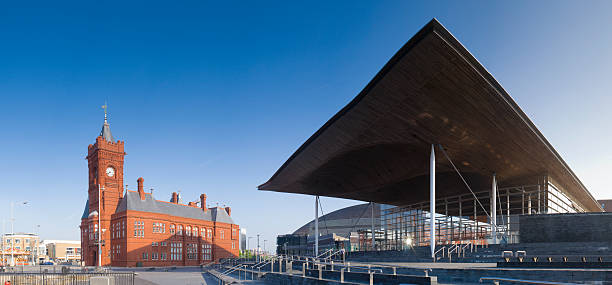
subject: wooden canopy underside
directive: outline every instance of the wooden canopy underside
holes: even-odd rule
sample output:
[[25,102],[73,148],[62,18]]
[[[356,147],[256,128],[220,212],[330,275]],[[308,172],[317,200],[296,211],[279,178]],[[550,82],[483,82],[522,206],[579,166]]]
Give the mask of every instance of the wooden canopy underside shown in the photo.
[[[557,186],[588,211],[601,211],[600,206],[554,149],[499,84],[455,38],[437,20],[432,20],[404,45],[357,97],[332,118],[296,151],[269,181],[258,187],[262,190],[336,197],[396,205],[405,205],[429,200],[429,160],[431,144],[442,145],[475,192],[490,188],[492,173],[496,173],[500,186],[535,184],[538,178],[547,175],[559,184]],[[437,194],[438,198],[469,192],[444,155],[436,147],[437,175]]]

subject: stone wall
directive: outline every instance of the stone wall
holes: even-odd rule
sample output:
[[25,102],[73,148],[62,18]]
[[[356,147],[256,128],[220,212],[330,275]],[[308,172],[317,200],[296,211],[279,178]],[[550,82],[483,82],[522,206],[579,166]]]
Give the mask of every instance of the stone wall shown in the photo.
[[522,215],[520,215],[520,239],[521,243],[560,242],[612,242],[612,213],[605,213],[583,213],[561,214]]

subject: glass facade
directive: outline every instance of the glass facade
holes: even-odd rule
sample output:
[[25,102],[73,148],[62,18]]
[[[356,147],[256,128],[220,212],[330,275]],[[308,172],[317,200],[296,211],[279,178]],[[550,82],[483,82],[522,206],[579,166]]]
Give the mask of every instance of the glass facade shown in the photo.
[[[584,209],[569,196],[557,187],[548,179],[543,179],[543,183],[513,187],[499,188],[497,193],[496,214],[496,241],[492,240],[492,215],[491,190],[483,191],[436,199],[435,229],[436,237],[436,244],[442,245],[455,244],[486,244],[494,242],[509,243],[515,243],[520,241],[519,224],[519,215],[585,212]],[[376,236],[374,250],[405,250],[415,246],[425,246],[430,244],[430,233],[431,221],[429,200],[419,203],[400,207],[385,205],[381,205],[381,229],[376,231]],[[360,239],[360,244],[371,244],[371,233],[365,233]],[[373,248],[371,246],[359,247],[364,250]]]

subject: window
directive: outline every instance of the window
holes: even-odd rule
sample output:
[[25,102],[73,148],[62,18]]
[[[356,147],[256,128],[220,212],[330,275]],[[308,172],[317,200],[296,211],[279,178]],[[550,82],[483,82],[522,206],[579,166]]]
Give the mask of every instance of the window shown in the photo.
[[185,230],[186,236],[191,236],[191,226],[186,226]]
[[166,246],[167,245],[166,242],[161,242],[161,246]]
[[232,229],[232,232],[231,239],[235,239],[236,237],[236,229]]
[[152,246],[154,247],[159,245],[158,242],[152,242]]
[[201,245],[202,249],[202,259],[205,260],[211,260],[211,256],[212,248],[211,244],[203,244]]
[[122,221],[122,237],[125,237],[125,221]]
[[175,225],[170,225],[170,234],[174,235],[175,233]]
[[198,229],[199,228],[195,227],[193,229],[193,236],[196,237],[198,236]]
[[142,258],[143,260],[147,260],[148,258],[148,253],[147,252],[143,252],[142,254]]
[[232,249],[235,249],[235,243],[236,242],[232,241]]
[[175,242],[171,243],[171,260],[182,260],[182,243],[178,242]]
[[158,254],[157,252],[153,252],[151,255],[151,260],[158,260]]
[[210,240],[212,237],[212,229],[208,228],[210,229],[207,229],[207,236]]
[[177,231],[177,235],[182,235],[183,233],[183,227],[182,225],[178,225]]
[[157,222],[158,223],[153,223],[153,233],[165,233],[165,225],[166,224]]
[[187,259],[192,260],[198,259],[197,258],[197,244],[187,244]]
[[166,260],[166,256],[167,257],[165,252],[162,252],[161,255],[161,260]]
[[144,237],[144,231],[145,227],[144,225],[144,221],[134,221],[134,237]]
[[201,235],[202,239],[205,239],[206,237],[206,232],[205,228],[201,228],[201,232],[200,237]]
[[222,239],[223,241],[224,237],[224,230],[220,230],[220,239]]

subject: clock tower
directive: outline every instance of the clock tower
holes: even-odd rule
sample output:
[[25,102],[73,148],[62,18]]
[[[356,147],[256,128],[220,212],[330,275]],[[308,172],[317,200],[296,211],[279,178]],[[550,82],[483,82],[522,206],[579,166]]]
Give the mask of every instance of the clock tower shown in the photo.
[[101,234],[100,238],[102,246],[98,247],[97,242],[97,238],[93,238],[96,242],[88,243],[88,248],[82,250],[87,252],[88,257],[86,261],[88,265],[99,264],[98,250],[101,250],[101,265],[110,265],[110,260],[109,255],[111,247],[110,242],[110,227],[111,215],[114,214],[120,201],[123,196],[123,169],[125,152],[124,151],[124,142],[119,140],[115,141],[110,130],[110,126],[107,119],[106,105],[104,105],[105,113],[105,118],[100,135],[96,139],[96,143],[88,145],[88,153],[86,158],[88,162],[89,178],[88,197],[90,214],[96,211],[99,215],[100,226],[98,224],[98,216],[91,215],[89,222],[94,224],[91,228],[95,236],[101,228]]

